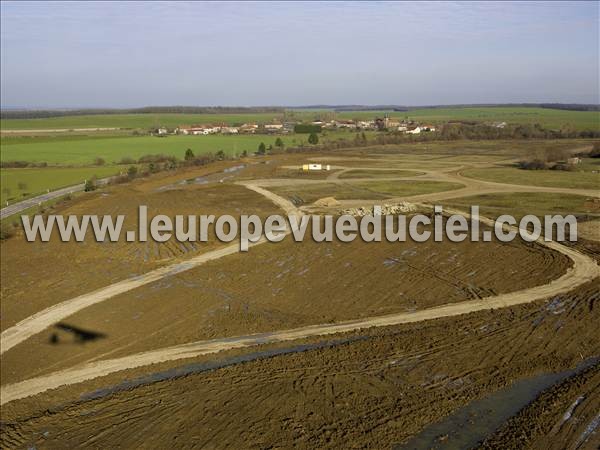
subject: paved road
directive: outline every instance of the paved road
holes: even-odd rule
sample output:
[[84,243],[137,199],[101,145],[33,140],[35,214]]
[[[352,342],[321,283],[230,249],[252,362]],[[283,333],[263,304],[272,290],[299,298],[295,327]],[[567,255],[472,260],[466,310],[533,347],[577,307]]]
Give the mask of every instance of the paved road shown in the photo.
[[[4,219],[13,215],[17,214],[30,208],[35,207],[47,201],[55,199],[77,192],[82,192],[84,189],[84,183],[79,184],[63,188],[25,200],[13,204],[5,207],[0,210],[0,219]],[[107,183],[110,178],[101,179],[96,181],[97,185],[102,185]]]
[[37,206],[41,203],[61,197],[74,192],[80,192],[84,190],[84,183],[64,188],[34,197],[11,205],[5,207],[0,210],[0,219],[4,219],[33,207]]

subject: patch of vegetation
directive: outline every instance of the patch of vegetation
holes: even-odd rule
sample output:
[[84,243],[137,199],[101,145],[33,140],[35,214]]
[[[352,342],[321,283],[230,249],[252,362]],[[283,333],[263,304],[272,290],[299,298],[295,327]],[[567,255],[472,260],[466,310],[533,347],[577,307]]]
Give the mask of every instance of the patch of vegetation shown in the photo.
[[100,167],[84,167],[62,168],[53,167],[41,168],[7,169],[3,168],[1,172],[1,200],[3,207],[8,200],[11,203],[22,200],[50,191],[64,187],[82,183],[87,179],[91,179],[94,176],[102,178],[118,174],[120,168],[113,166],[102,166]]
[[591,207],[592,202],[585,196],[567,194],[545,193],[499,193],[459,198],[446,201],[445,206],[469,212],[472,205],[480,205],[480,214],[487,217],[495,218],[503,214],[509,214],[518,219],[529,214],[540,216],[551,214],[600,214],[600,212]]
[[387,170],[384,169],[380,170],[358,169],[354,169],[340,174],[339,178],[342,179],[369,178],[377,178],[400,177],[408,177],[422,175],[423,172],[404,170],[395,170],[391,169]]
[[409,196],[458,189],[464,185],[454,183],[427,181],[414,182],[390,181],[374,181],[372,182],[350,183],[337,184],[331,183],[308,184],[301,186],[286,186],[270,188],[276,193],[286,197],[296,204],[311,203],[321,198],[328,197],[333,197],[339,200],[361,199],[368,200],[382,200],[393,197]]
[[[91,164],[95,158],[103,158],[107,164],[117,163],[124,158],[132,158],[136,160],[148,154],[161,154],[181,158],[187,149],[198,155],[222,150],[226,156],[240,155],[245,151],[250,154],[256,151],[260,143],[264,142],[267,147],[275,145],[278,140],[282,145],[275,148],[302,145],[306,144],[306,137],[294,135],[279,136],[251,135],[230,135],[186,136],[169,136],[169,139],[161,139],[151,136],[127,137],[119,137],[81,140],[57,139],[39,142],[29,140],[23,137],[9,145],[3,146],[0,158],[3,164],[10,161],[43,162],[50,164]],[[340,136],[348,134],[341,132],[328,132],[326,136],[321,137],[322,142],[336,141]]]
[[469,169],[462,172],[465,176],[478,179],[495,182],[511,184],[535,186],[541,186],[578,189],[598,189],[600,186],[600,174],[596,173],[579,171],[562,171],[540,170],[531,171],[526,173],[518,168],[507,167],[505,168],[495,168]]

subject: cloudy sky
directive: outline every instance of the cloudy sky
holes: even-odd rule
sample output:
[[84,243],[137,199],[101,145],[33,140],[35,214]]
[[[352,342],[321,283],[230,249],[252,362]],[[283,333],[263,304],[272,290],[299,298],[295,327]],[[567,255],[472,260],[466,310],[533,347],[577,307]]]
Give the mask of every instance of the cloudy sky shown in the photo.
[[203,3],[117,2],[1,2],[1,101],[3,107],[129,107],[153,105],[273,105],[346,104],[391,104],[414,105],[501,102],[556,102],[599,103],[599,2],[471,2],[404,3],[400,2],[281,2],[207,2]]

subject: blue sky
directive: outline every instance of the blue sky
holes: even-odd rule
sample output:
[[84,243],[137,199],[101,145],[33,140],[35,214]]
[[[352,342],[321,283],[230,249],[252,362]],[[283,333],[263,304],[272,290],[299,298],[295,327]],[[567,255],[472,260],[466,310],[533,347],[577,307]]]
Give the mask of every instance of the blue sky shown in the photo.
[[500,102],[558,102],[599,103],[599,2],[434,2],[430,3],[378,2],[207,2],[203,3],[117,2],[1,2],[1,101],[3,107],[130,107],[152,105],[286,105],[331,104],[391,104],[414,105]]

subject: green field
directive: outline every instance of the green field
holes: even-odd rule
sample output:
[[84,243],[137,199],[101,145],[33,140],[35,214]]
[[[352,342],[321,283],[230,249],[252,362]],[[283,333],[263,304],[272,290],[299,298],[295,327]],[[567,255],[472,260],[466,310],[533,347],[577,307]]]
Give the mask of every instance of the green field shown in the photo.
[[[390,117],[408,118],[422,122],[442,123],[451,120],[483,121],[488,122],[504,121],[511,123],[533,124],[538,123],[546,128],[557,129],[568,127],[578,130],[600,130],[600,112],[572,111],[531,107],[450,107],[448,108],[426,108],[407,111],[352,111],[336,113],[336,117],[342,119],[360,119],[380,117],[387,113]],[[282,120],[282,113],[250,113],[248,114],[127,114],[81,115],[36,119],[2,119],[0,125],[3,130],[26,130],[96,128],[112,128],[145,129],[161,126],[172,128],[182,125],[219,123],[238,124],[249,122],[266,123],[275,119]],[[296,120],[304,119],[309,120],[323,116],[332,116],[331,111],[325,110],[294,110]]]
[[[1,169],[0,174],[1,185],[0,200],[3,207],[8,200],[11,203],[44,193],[48,190],[52,191],[60,188],[81,183],[95,175],[100,178],[117,174],[123,169],[115,166],[108,166],[104,167],[93,167],[59,168],[52,167],[44,168]],[[24,189],[19,189],[19,183],[25,183]],[[5,192],[7,188],[10,192]]]
[[295,202],[310,203],[325,197],[333,197],[338,200],[360,199],[365,200],[381,200],[392,197],[398,197],[432,193],[458,189],[464,186],[458,183],[427,181],[370,181],[353,183],[349,182],[341,184],[327,183],[272,187],[270,190]]
[[[18,138],[10,137],[2,140],[1,149],[1,161],[10,161],[48,162],[50,164],[91,164],[95,157],[103,157],[107,163],[118,162],[124,157],[130,157],[136,159],[144,155],[161,153],[175,156],[183,160],[186,149],[190,148],[197,154],[212,152],[223,150],[226,154],[233,155],[240,154],[245,150],[249,153],[256,151],[260,143],[264,142],[267,147],[274,144],[278,136],[266,135],[243,135],[235,136],[219,135],[197,136],[183,136],[179,135],[161,138],[152,136],[67,139],[47,137],[40,140],[23,137]],[[280,136],[286,145],[298,145],[302,143],[306,143],[308,135],[300,135]],[[336,139],[340,137],[340,133],[330,133],[325,139]],[[347,133],[343,133],[347,137],[352,137]]]
[[[430,122],[434,124],[447,122],[451,120],[459,120],[489,122],[502,122],[524,124],[538,124],[550,129],[572,128],[576,130],[600,130],[600,112],[584,111],[570,111],[544,108],[526,107],[468,107],[462,108],[455,107],[451,108],[431,108],[417,109],[404,112],[387,112],[391,117],[408,118],[420,122]],[[357,118],[371,118],[376,115],[381,116],[386,112],[366,111],[348,112],[339,113],[337,117],[350,119]]]
[[34,119],[4,119],[0,121],[1,128],[11,130],[71,129],[82,128],[119,128],[146,129],[161,126],[172,128],[182,125],[203,124],[216,124],[225,123],[231,125],[249,122],[264,123],[270,122],[274,119],[281,119],[283,114],[271,113],[229,114],[170,114],[114,114],[92,115],[79,115]]
[[509,214],[518,219],[526,215],[531,214],[538,216],[559,214],[563,215],[570,214],[584,214],[589,213],[598,214],[599,212],[589,207],[586,197],[569,194],[543,193],[499,193],[453,199],[445,202],[445,206],[469,212],[471,206],[480,205],[480,214],[486,217],[495,218],[504,214]]
[[509,167],[504,168],[493,168],[469,169],[462,172],[464,176],[495,182],[512,184],[536,186],[556,187],[563,188],[600,190],[600,173],[594,173],[591,171],[569,171],[547,170],[525,170]]
[[358,169],[354,169],[347,172],[340,174],[339,179],[370,178],[374,179],[379,178],[407,177],[423,175],[423,172],[404,170],[384,169],[380,170]]

